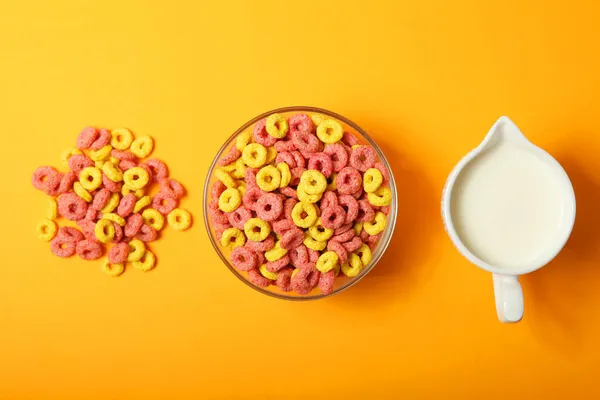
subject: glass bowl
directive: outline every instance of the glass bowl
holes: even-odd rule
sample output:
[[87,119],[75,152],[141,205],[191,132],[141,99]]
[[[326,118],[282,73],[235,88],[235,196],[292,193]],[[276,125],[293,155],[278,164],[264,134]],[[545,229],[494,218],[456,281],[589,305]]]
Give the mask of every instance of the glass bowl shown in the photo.
[[[336,113],[323,109],[304,106],[291,106],[272,110],[255,117],[244,124],[232,134],[219,150],[210,166],[204,188],[203,204],[205,225],[208,235],[215,250],[228,269],[240,280],[255,290],[262,293],[276,298],[295,301],[314,300],[332,296],[345,290],[358,282],[372,270],[384,254],[391,240],[395,227],[398,207],[397,190],[393,174],[389,164],[383,152],[364,130],[348,119]],[[256,122],[274,113],[278,113],[286,117],[299,112],[314,114],[319,114],[337,119],[347,131],[355,135],[362,144],[368,144],[374,148],[379,159],[388,171],[390,176],[389,184],[392,194],[392,201],[387,219],[387,224],[376,247],[372,252],[372,260],[357,276],[351,278],[340,275],[335,280],[334,290],[326,295],[321,294],[317,286],[309,295],[299,295],[293,292],[284,292],[274,285],[265,288],[253,285],[247,278],[247,273],[239,271],[233,267],[229,260],[230,250],[222,247],[216,237],[214,229],[210,220],[208,210],[210,189],[216,178],[213,173],[217,166],[217,162],[231,147],[239,134],[247,129],[251,129]]]

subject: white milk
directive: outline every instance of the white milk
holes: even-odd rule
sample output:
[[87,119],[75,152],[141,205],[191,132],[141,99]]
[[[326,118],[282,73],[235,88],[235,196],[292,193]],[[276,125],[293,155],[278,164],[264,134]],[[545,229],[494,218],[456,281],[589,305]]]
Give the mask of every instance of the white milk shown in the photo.
[[458,176],[453,189],[451,204],[452,221],[458,235],[466,247],[479,258],[492,266],[508,270],[518,269],[539,259],[562,240],[561,226],[565,205],[568,199],[556,178],[556,173],[548,163],[540,159],[538,154],[507,141],[497,145],[479,155],[464,167],[464,171]]

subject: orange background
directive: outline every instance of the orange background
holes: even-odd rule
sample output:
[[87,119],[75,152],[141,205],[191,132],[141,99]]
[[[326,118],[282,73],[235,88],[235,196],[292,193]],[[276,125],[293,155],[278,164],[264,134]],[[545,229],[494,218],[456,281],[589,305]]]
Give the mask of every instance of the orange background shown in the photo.
[[[300,5],[281,1],[74,1],[4,2],[0,16],[0,166],[3,172],[0,295],[0,399],[209,399],[374,398],[597,398],[600,355],[600,171],[600,57],[598,52],[600,5],[597,1],[303,1]],[[284,105],[316,105],[344,114],[371,133],[390,158],[400,189],[400,216],[391,248],[371,274],[347,292],[323,301],[300,304],[271,299],[247,288],[224,267],[212,249],[202,223],[202,187],[211,158],[230,133],[258,113]],[[549,267],[523,278],[527,314],[519,325],[505,326],[496,321],[490,275],[471,265],[454,250],[443,230],[439,214],[439,197],[447,174],[462,156],[479,142],[498,116],[509,115],[533,141],[556,155],[573,180],[578,203],[577,223],[567,247]],[[195,226],[185,234],[168,230],[153,247],[160,263],[150,274],[128,271],[117,280],[101,274],[99,263],[53,257],[47,244],[37,240],[34,228],[45,212],[45,196],[31,187],[30,175],[38,165],[58,165],[61,149],[73,145],[79,129],[90,124],[110,127],[125,126],[156,139],[155,156],[167,160],[172,174],[186,184],[190,194],[182,204],[195,215]]]

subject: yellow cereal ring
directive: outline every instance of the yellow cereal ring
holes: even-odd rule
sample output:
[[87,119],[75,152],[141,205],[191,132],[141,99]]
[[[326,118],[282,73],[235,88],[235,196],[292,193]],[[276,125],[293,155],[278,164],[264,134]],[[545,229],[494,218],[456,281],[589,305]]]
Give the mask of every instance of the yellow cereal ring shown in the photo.
[[145,207],[151,204],[152,200],[151,196],[146,195],[139,198],[135,204],[133,211],[133,213],[137,213]]
[[222,234],[220,241],[221,245],[232,250],[237,247],[243,246],[246,241],[246,237],[240,229],[232,227],[225,230]]
[[308,228],[315,224],[318,216],[316,207],[311,203],[306,203],[301,201],[296,204],[293,208],[291,214],[293,222],[298,226],[302,228]]
[[233,162],[229,164],[224,166],[221,166],[220,169],[225,172],[232,174],[236,169],[236,162]]
[[381,212],[377,212],[375,215],[374,220],[369,222],[365,222],[363,225],[364,230],[370,235],[376,235],[384,230],[386,226],[386,215]]
[[327,241],[318,241],[312,238],[310,234],[306,232],[305,237],[303,243],[307,248],[317,251],[320,251],[324,250],[327,245]]
[[279,114],[275,113],[266,118],[266,130],[269,135],[276,138],[280,139],[286,136],[289,128],[288,125],[287,120]]
[[264,167],[259,170],[256,176],[256,182],[258,187],[264,191],[269,192],[279,188],[281,180],[281,175],[278,169],[270,165]]
[[310,116],[314,124],[317,126],[326,118],[324,115],[320,114],[313,114]]
[[277,171],[278,169],[280,176],[281,174],[281,180],[279,183],[279,188],[283,188],[290,184],[290,182],[292,179],[292,175],[290,171],[290,166],[283,162],[280,162],[277,166]]
[[245,195],[246,191],[246,185],[238,185],[237,190],[241,193],[239,194],[243,197]]
[[112,221],[103,218],[96,223],[94,231],[96,237],[100,242],[105,243],[109,243],[114,238],[115,232],[115,228]]
[[302,173],[300,180],[300,184],[302,184],[306,193],[310,195],[321,194],[326,190],[327,186],[327,180],[324,175],[320,172],[316,170],[307,170]]
[[269,223],[259,218],[249,218],[244,225],[244,231],[248,239],[254,241],[258,242],[264,240],[270,234],[271,230]]
[[143,189],[144,188],[135,190],[127,185],[123,185],[121,191],[121,195],[125,196],[132,193],[139,199],[141,199],[145,194],[145,190]]
[[366,193],[370,193],[375,192],[380,187],[383,182],[383,177],[380,171],[376,168],[370,168],[364,173],[363,178],[363,187]]
[[238,135],[236,139],[236,147],[239,151],[243,151],[244,148],[250,143],[252,136],[252,135],[251,131],[247,130]]
[[161,213],[156,210],[152,208],[147,208],[141,213],[145,223],[151,227],[156,231],[160,231],[163,227],[165,222],[164,217]]
[[102,170],[103,167],[106,161],[95,161],[94,164],[95,167],[101,170]]
[[327,251],[319,256],[318,261],[317,259],[316,267],[320,272],[324,273],[329,271],[333,269],[338,262],[339,259],[337,253],[333,251]]
[[74,192],[81,198],[87,202],[91,202],[93,198],[91,194],[82,186],[80,182],[75,182],[73,185]]
[[102,215],[102,219],[105,219],[116,223],[121,226],[125,226],[126,222],[124,218],[117,214],[112,212],[110,213],[105,213]]
[[270,147],[266,147],[267,153],[266,164],[269,164],[276,159],[278,153],[277,152],[274,147],[275,146],[268,146]]
[[341,265],[341,270],[343,274],[349,277],[354,277],[358,275],[362,269],[363,265],[358,255],[352,253],[348,254],[348,262]]
[[227,188],[220,196],[218,202],[219,209],[225,212],[232,212],[236,210],[240,205],[242,200],[240,193],[237,189],[233,188]]
[[168,223],[171,227],[177,230],[185,230],[190,227],[192,222],[190,213],[186,209],[176,208],[169,213],[167,217]]
[[371,262],[372,258],[372,253],[369,246],[366,244],[362,244],[354,253],[360,257],[360,260],[363,266],[367,265]]
[[300,183],[297,187],[297,195],[300,201],[302,202],[311,203],[315,203],[321,199],[323,193],[319,194],[313,194],[311,195],[306,193],[304,185]]
[[84,167],[81,171],[79,175],[79,181],[83,187],[85,189],[89,191],[93,191],[102,185],[102,173],[99,168],[93,167]]
[[271,262],[276,261],[284,257],[288,252],[288,250],[281,248],[280,244],[280,240],[276,241],[274,247],[264,253],[266,259]]
[[143,188],[148,184],[149,180],[149,175],[147,171],[143,168],[139,167],[134,167],[124,171],[123,178],[125,185],[135,190],[138,190]]
[[103,273],[104,272],[110,276],[115,277],[120,275],[124,272],[125,268],[125,267],[123,263],[116,264],[112,264],[106,259],[103,263],[101,268],[102,268]]
[[112,194],[105,206],[100,210],[103,214],[112,212],[119,204],[120,202],[120,197],[118,193],[112,193]]
[[144,158],[148,156],[152,152],[154,144],[153,139],[149,136],[143,136],[136,139],[131,143],[130,150],[133,154],[140,158]]
[[322,224],[321,218],[320,217],[316,220],[315,224],[308,228],[308,231],[311,237],[317,241],[327,241],[333,234],[333,229],[325,228]]
[[111,145],[107,145],[97,150],[93,150],[89,152],[89,156],[91,160],[96,161],[105,161],[109,159],[112,150],[112,146]]
[[335,143],[342,139],[343,133],[343,128],[340,123],[332,119],[325,119],[318,124],[317,129],[317,135],[320,140],[324,143]]
[[61,154],[60,158],[62,165],[66,170],[70,169],[68,162],[71,156],[79,154],[83,154],[82,153],[79,149],[72,147],[73,148],[68,148],[64,150]]
[[360,235],[361,232],[363,228],[363,223],[361,222],[356,222],[353,227],[354,231],[357,236]]
[[45,219],[36,226],[36,230],[38,234],[38,238],[44,241],[49,241],[53,239],[56,234],[58,229],[57,225],[54,221],[49,219]]
[[125,150],[129,148],[133,140],[133,135],[128,129],[124,128],[116,128],[111,131],[111,140],[110,144],[115,148],[119,150]]
[[129,253],[127,257],[127,262],[132,262],[140,260],[144,253],[145,253],[146,249],[144,242],[138,239],[134,239],[129,242]]
[[267,151],[265,147],[260,144],[256,143],[251,143],[244,147],[242,154],[242,159],[246,165],[252,168],[259,168],[265,164],[267,157]]
[[48,203],[47,218],[50,219],[56,219],[58,216],[57,203],[56,199],[52,198],[53,197],[48,197]]
[[118,166],[120,162],[121,161],[117,158],[113,156],[110,156],[107,161],[110,161],[113,165],[117,165]]
[[335,265],[333,269],[334,271],[334,276],[337,277],[338,277],[341,271],[341,267],[338,261],[338,264]]
[[330,178],[328,179],[327,190],[332,191],[336,191],[337,189],[337,185],[336,181],[337,177],[337,173],[334,172],[330,177]]
[[215,170],[215,176],[224,184],[229,188],[234,188],[237,186],[236,185],[235,181],[231,175],[224,171],[220,169],[216,169],[218,170]]
[[391,190],[386,187],[381,187],[372,193],[368,193],[368,199],[369,203],[375,206],[387,206],[391,204],[392,197]]
[[111,180],[114,182],[121,182],[123,179],[123,174],[121,170],[112,163],[110,162],[105,162],[102,168],[102,172]]
[[245,172],[247,167],[246,166],[243,159],[242,158],[238,158],[235,163],[235,171],[231,172],[232,176],[237,179],[241,179],[245,178]]
[[156,262],[156,258],[154,254],[148,250],[146,250],[140,259],[140,260],[132,262],[132,266],[137,269],[145,272],[150,270],[154,267]]
[[268,271],[266,267],[266,264],[264,264],[259,267],[259,271],[261,274],[263,276],[268,279],[273,280],[277,280],[278,277],[278,273],[274,272]]

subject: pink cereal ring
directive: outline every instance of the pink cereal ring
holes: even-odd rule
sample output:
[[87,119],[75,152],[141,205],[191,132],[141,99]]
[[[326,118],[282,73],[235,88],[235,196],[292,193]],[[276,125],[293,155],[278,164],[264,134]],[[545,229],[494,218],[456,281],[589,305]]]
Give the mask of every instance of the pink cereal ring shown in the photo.
[[112,149],[111,152],[111,156],[121,160],[135,161],[136,157],[132,152],[124,150]]
[[223,157],[218,161],[218,165],[223,166],[229,165],[230,164],[236,161],[241,155],[241,151],[237,149],[236,145],[233,145],[227,155]]
[[164,215],[168,214],[178,206],[178,200],[171,197],[161,191],[154,196],[152,200],[152,207]]
[[316,135],[308,132],[300,132],[296,131],[291,134],[291,139],[295,147],[300,151],[311,153],[318,151],[320,142]]
[[295,159],[290,152],[285,152],[285,151],[277,154],[276,159],[276,164],[283,163],[281,162],[286,163],[289,167],[291,169],[296,167],[296,161]]
[[258,269],[255,268],[248,271],[248,277],[249,279],[254,285],[262,287],[267,287],[271,285],[272,281],[265,277],[260,273]]
[[278,275],[277,279],[275,283],[278,288],[283,292],[288,292],[292,290],[291,281],[291,276],[293,272],[293,268],[287,267],[278,271]]
[[304,239],[304,232],[300,229],[295,227],[291,229],[284,232],[281,238],[280,243],[280,247],[284,249],[289,250],[295,248],[299,246],[303,243]]
[[124,233],[126,237],[134,237],[140,230],[144,224],[144,220],[140,213],[134,213],[136,214],[129,215],[126,220],[126,224],[124,228]]
[[390,206],[384,206],[380,207],[380,211],[384,214],[387,215],[389,215],[391,209]]
[[78,178],[76,173],[72,171],[69,171],[62,176],[58,190],[58,195],[69,192],[73,187],[73,185]]
[[258,242],[249,240],[248,239],[245,246],[249,248],[253,251],[258,253],[259,252],[264,252],[269,250],[273,248],[275,243],[275,241],[272,235],[269,235],[267,238],[262,241]]
[[368,222],[372,221],[375,215],[375,212],[368,200],[359,200],[358,203],[359,209],[358,214],[356,220],[359,222]]
[[138,199],[134,194],[130,193],[122,197],[119,203],[117,210],[117,214],[122,217],[126,217],[131,214],[133,210]]
[[266,147],[273,146],[278,139],[268,134],[266,130],[266,119],[263,118],[256,123],[253,129],[253,137],[255,142],[260,144]]
[[286,255],[284,256],[278,260],[266,263],[266,269],[271,272],[277,272],[284,268],[285,267],[290,263],[290,256]]
[[255,253],[248,248],[240,246],[233,249],[230,256],[230,260],[235,268],[241,271],[248,271],[257,268],[257,257]]
[[165,163],[157,159],[151,159],[143,163],[150,168],[152,172],[152,176],[155,181],[159,181],[168,178],[168,171],[167,167]]
[[278,219],[282,213],[283,209],[282,199],[276,194],[272,193],[266,193],[261,196],[257,201],[255,207],[255,211],[258,217],[266,221],[274,221]]
[[374,149],[370,146],[360,145],[352,151],[350,158],[350,165],[360,171],[363,172],[367,171],[369,168],[373,168],[375,164],[376,160],[376,153]]
[[244,176],[246,183],[246,187],[249,188],[253,187],[257,187],[256,180],[256,176],[259,170],[260,169],[252,168],[246,168],[244,175]]
[[290,170],[291,174],[291,179],[289,185],[292,186],[297,186],[299,183],[302,175],[306,170],[305,168],[301,167],[295,167],[297,168],[293,168]]
[[57,237],[61,237],[62,239],[66,241],[70,241],[76,243],[77,243],[85,238],[82,232],[77,229],[73,227],[65,227],[67,226],[59,228],[59,229],[57,233]]
[[346,213],[342,207],[339,204],[338,206],[329,208],[322,210],[321,219],[322,223],[325,228],[331,229],[335,229],[340,227],[345,224],[346,217]]
[[363,242],[363,241],[360,237],[356,236],[352,239],[353,240],[343,243],[342,244],[347,251],[349,252],[353,252],[355,251],[362,246]]
[[334,236],[337,235],[339,235],[353,228],[353,224],[352,223],[348,223],[341,226],[341,227],[334,230]]
[[88,206],[86,202],[74,193],[66,193],[62,195],[58,198],[58,210],[60,214],[69,220],[73,221],[77,221],[84,218],[86,214]]
[[344,232],[337,235],[332,236],[329,242],[329,243],[334,242],[338,242],[343,243],[352,240],[356,235],[354,230],[352,229],[348,229],[348,230]]
[[224,231],[229,228],[231,228],[231,224],[229,224],[228,222],[224,224],[214,223],[214,226],[215,234],[218,240],[220,240]]
[[118,165],[119,169],[123,172],[127,171],[129,169],[136,167],[137,165],[134,161],[126,160],[121,160]]
[[349,156],[345,148],[341,145],[336,143],[337,144],[331,144],[326,147],[323,152],[331,157],[333,171],[338,172],[342,169],[348,165]]
[[296,227],[295,226],[295,225],[291,219],[282,219],[284,220],[277,221],[272,224],[272,228],[274,232],[280,235],[282,235],[286,232]]
[[383,177],[383,182],[385,183],[389,182],[389,180],[390,178],[388,169],[380,162],[376,162],[374,166],[376,168],[380,171]]
[[111,196],[111,194],[109,190],[105,188],[101,188],[94,194],[92,203],[89,207],[89,209],[96,210],[96,211],[100,210],[105,207],[105,206],[108,202]]
[[308,170],[316,170],[320,172],[327,178],[329,178],[333,172],[333,166],[332,161],[329,155],[323,152],[318,152],[320,153],[315,153],[310,156],[308,163]]
[[298,202],[298,200],[293,197],[289,197],[284,201],[283,210],[283,217],[288,220],[292,220],[291,211],[292,213],[293,208]]
[[113,193],[120,193],[122,189],[123,183],[124,182],[115,182],[110,179],[105,175],[103,173],[102,180],[103,184],[106,189]]
[[99,211],[94,209],[90,207],[88,207],[88,209],[84,218],[85,219],[89,220],[94,221],[97,219]]
[[266,263],[266,259],[264,253],[262,252],[256,252],[257,261],[257,265],[262,265]]
[[339,263],[342,264],[348,261],[348,253],[344,246],[338,241],[330,240],[327,245],[327,250],[332,251],[333,251],[338,255]]
[[72,256],[76,251],[76,242],[68,240],[63,237],[56,236],[51,242],[51,251],[56,255],[60,257],[66,258]]
[[314,128],[314,124],[311,118],[307,114],[302,113],[291,116],[288,121],[289,129],[290,132],[305,132],[309,133],[313,132]]
[[295,150],[295,147],[293,143],[290,139],[286,138],[285,140],[278,140],[274,145],[275,150],[279,153],[282,152],[289,152]]
[[309,261],[309,263],[314,263],[315,265],[317,261],[320,256],[320,253],[317,251],[312,249],[308,249]]
[[309,261],[308,250],[306,246],[303,244],[288,251],[290,263],[294,266],[298,268],[303,265],[307,264]]
[[121,242],[114,245],[110,250],[107,257],[110,263],[117,264],[126,262],[129,251],[129,244]]
[[357,138],[355,136],[348,132],[344,132],[341,140],[344,144],[350,147],[351,147],[358,144],[359,142]]
[[301,295],[309,294],[312,290],[318,283],[320,276],[320,272],[313,268],[302,268],[304,269],[299,269],[291,279],[292,289],[297,293]]
[[177,180],[173,179],[163,179],[159,180],[160,186],[160,191],[168,196],[178,200],[182,198],[185,194],[185,190],[183,186]]
[[360,172],[356,169],[352,167],[344,167],[338,174],[336,180],[337,190],[339,194],[351,194],[357,192],[362,186],[362,178]]
[[103,128],[98,131],[98,135],[97,139],[93,141],[89,147],[92,150],[98,150],[105,146],[109,144],[111,139],[111,133],[106,129]]
[[360,234],[359,236],[362,241],[367,243],[370,236],[367,232],[363,229]]
[[294,159],[295,160],[296,168],[300,167],[301,168],[305,168],[306,166],[306,161],[307,157],[305,157],[298,151],[292,151],[290,153]]
[[32,183],[35,188],[39,190],[45,191],[56,184],[57,179],[60,185],[59,173],[53,167],[44,166],[36,169],[32,176]]
[[98,137],[99,133],[96,128],[92,127],[85,127],[79,134],[76,143],[77,148],[81,150],[90,148],[90,147]]
[[367,239],[367,242],[371,250],[374,250],[382,235],[382,233],[378,233],[378,234],[371,236]]
[[227,188],[219,179],[212,184],[211,189],[211,198],[214,199],[218,199],[220,196]]
[[113,225],[115,229],[115,233],[112,243],[120,243],[124,236],[123,228],[118,224],[114,222],[113,221]]
[[356,199],[349,195],[340,195],[338,198],[338,203],[343,207],[346,212],[346,216],[345,223],[351,223],[357,218],[359,211],[359,207],[358,203]]
[[258,200],[265,192],[264,192],[257,187],[251,187],[249,188],[247,187],[246,191],[243,197],[243,203],[245,207],[253,211],[255,211],[256,204]]
[[325,191],[321,199],[320,204],[320,208],[323,209],[334,207],[338,205],[338,198],[334,192],[332,191]]
[[149,183],[153,181],[153,174],[152,169],[145,164],[141,163],[139,164],[137,164],[137,166],[145,170],[148,174]]
[[95,237],[94,230],[96,223],[93,221],[87,219],[84,219],[77,221],[77,224],[81,229],[86,239],[96,241],[98,240]]
[[319,289],[323,295],[327,295],[332,293],[334,288],[335,272],[333,269],[325,273],[321,273],[319,278],[318,285]]
[[94,162],[84,154],[75,154],[68,159],[68,163],[69,167],[72,171],[78,175],[84,168],[94,166]]
[[280,188],[279,191],[281,194],[286,196],[297,201],[298,200],[298,196],[296,190],[291,187],[288,186],[284,188]]
[[101,257],[103,253],[103,246],[99,243],[95,241],[88,239],[84,239],[76,244],[76,252],[79,257],[85,260],[95,260]]
[[[213,223],[223,224],[227,224],[229,223],[227,215],[221,210],[218,207],[218,202],[217,200],[213,200],[209,205],[209,214]],[[157,209],[158,210],[159,209],[154,206],[161,204],[159,204],[154,205],[153,203],[153,208]],[[156,196],[153,198],[156,199]],[[162,213],[160,210],[158,211]]]
[[365,199],[366,199],[367,194],[366,194],[361,186],[356,192],[349,194],[357,200],[362,198]]
[[138,233],[134,236],[138,239],[144,242],[150,242],[156,240],[157,236],[157,232],[152,228],[146,224],[143,224],[140,229]]
[[252,217],[252,212],[244,206],[240,206],[234,211],[227,214],[227,218],[229,222],[233,227],[243,230],[245,222]]

